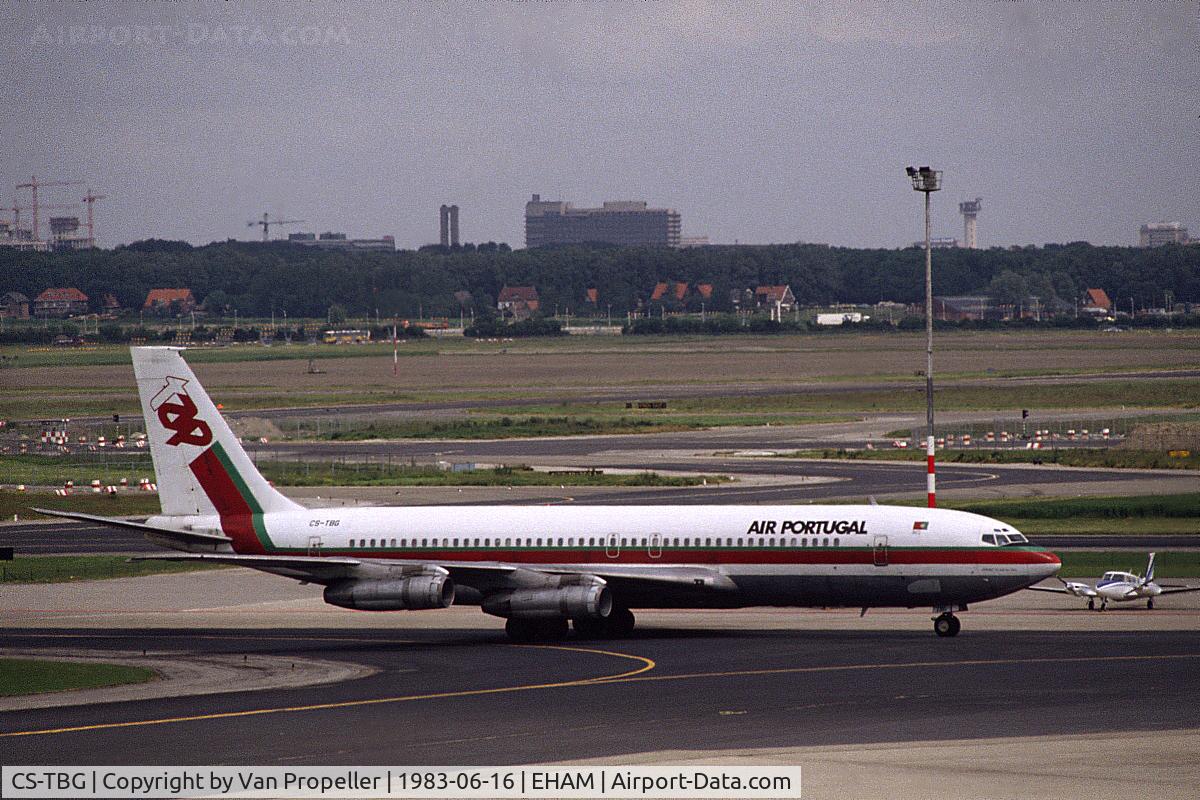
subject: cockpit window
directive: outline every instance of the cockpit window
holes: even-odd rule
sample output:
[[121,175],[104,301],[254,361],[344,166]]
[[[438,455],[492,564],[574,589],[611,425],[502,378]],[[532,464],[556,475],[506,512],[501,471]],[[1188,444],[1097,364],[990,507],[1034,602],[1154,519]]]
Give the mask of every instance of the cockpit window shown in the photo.
[[983,534],[982,539],[985,544],[996,545],[996,537],[992,534]]
[[1012,533],[1008,534],[1009,543],[1028,543],[1028,539],[1022,534],[1018,533]]

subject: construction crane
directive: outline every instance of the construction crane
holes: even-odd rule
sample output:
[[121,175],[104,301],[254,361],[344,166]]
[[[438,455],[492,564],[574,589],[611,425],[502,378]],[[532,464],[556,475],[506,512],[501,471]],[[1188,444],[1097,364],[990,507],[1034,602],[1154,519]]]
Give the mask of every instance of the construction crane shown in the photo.
[[92,250],[95,246],[94,241],[93,210],[93,205],[95,201],[106,198],[105,195],[95,195],[89,186],[86,195],[82,198],[82,202],[86,204],[87,214],[88,248]]
[[247,227],[262,226],[263,240],[265,242],[269,241],[269,228],[273,225],[282,225],[306,222],[301,219],[285,219],[271,218],[268,213],[264,213],[260,220],[252,220],[247,223]]
[[35,241],[40,239],[39,220],[39,211],[38,192],[39,188],[79,185],[84,182],[79,180],[53,181],[38,181],[35,174],[29,183],[17,184],[16,189],[30,188],[32,193],[32,206],[33,226],[32,230]]

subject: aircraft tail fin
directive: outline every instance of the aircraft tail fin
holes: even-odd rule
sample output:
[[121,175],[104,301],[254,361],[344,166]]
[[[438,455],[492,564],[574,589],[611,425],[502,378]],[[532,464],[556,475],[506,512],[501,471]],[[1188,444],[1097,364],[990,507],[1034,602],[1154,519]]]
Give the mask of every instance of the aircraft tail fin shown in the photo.
[[1143,583],[1151,583],[1154,579],[1154,570],[1155,552],[1150,552],[1145,575],[1143,579]]
[[238,516],[299,509],[298,505],[274,489],[260,474],[176,347],[132,347],[131,354],[162,507],[163,515],[203,515]]

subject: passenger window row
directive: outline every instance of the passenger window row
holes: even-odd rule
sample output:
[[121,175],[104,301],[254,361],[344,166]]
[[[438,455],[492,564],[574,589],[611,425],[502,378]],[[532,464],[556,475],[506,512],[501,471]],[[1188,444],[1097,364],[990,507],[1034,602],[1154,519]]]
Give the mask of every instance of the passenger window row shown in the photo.
[[[577,546],[575,537],[543,538],[506,537],[502,540],[498,538],[454,538],[450,539],[422,538],[409,544],[405,541],[399,546],[416,548],[467,547],[482,548],[539,547],[612,547],[617,545],[621,547],[688,548],[697,547],[780,548],[789,547],[789,540],[785,537],[774,539],[750,539],[739,537],[696,538],[694,546],[690,537],[675,537],[654,541],[648,538],[621,539],[617,540],[593,537],[579,537]],[[810,539],[791,537],[790,547],[796,548],[840,546],[840,539],[827,537]],[[348,548],[398,548],[398,539],[349,539]],[[984,536],[984,542],[995,544],[994,538],[989,534]]]

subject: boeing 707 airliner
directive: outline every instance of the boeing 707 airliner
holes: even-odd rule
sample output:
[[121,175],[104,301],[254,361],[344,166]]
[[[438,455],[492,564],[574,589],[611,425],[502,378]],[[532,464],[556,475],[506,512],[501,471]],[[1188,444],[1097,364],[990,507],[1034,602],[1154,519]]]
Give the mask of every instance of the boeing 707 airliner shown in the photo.
[[956,614],[974,603],[1013,593],[1057,573],[1060,559],[999,520],[960,511],[880,505],[709,506],[484,506],[305,508],[278,492],[260,474],[176,347],[134,347],[131,352],[163,512],[140,522],[49,509],[44,513],[141,531],[149,541],[178,552],[152,558],[214,562],[243,566],[324,586],[324,601],[342,608],[375,611],[442,609],[456,603],[480,606],[484,612],[506,619],[506,632],[516,641],[559,639],[572,628],[580,638],[625,637],[634,627],[633,609],[778,607],[931,608],[938,636],[956,636],[961,626]]

